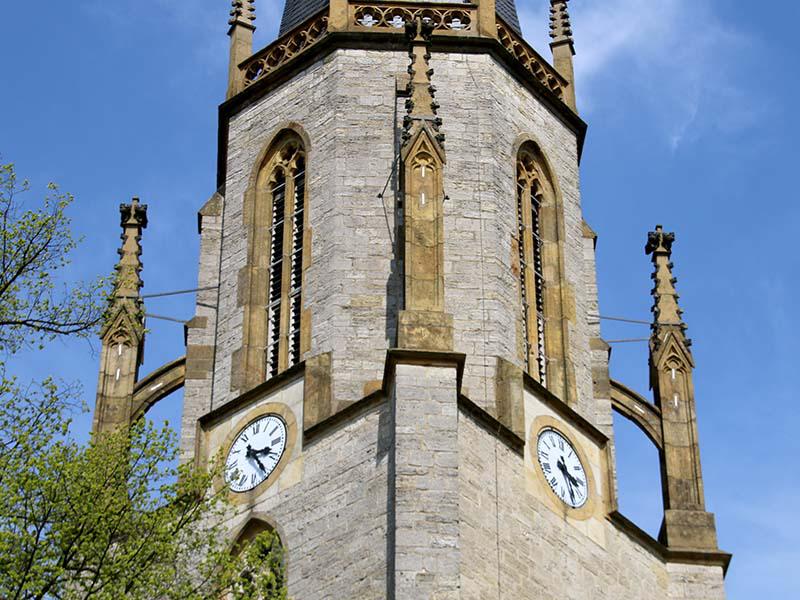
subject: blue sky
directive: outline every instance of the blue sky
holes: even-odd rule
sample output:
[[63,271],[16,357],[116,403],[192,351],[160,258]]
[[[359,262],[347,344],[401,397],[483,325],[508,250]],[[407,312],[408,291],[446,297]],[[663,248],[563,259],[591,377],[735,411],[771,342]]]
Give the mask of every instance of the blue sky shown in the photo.
[[[797,507],[800,503],[798,395],[791,383],[797,372],[798,319],[791,311],[800,288],[800,260],[795,246],[800,220],[794,176],[797,170],[800,41],[793,26],[800,21],[800,4],[781,0],[764,5],[732,0],[572,0],[579,105],[590,127],[582,165],[583,199],[586,218],[599,235],[598,263],[602,313],[638,319],[649,319],[650,264],[643,251],[646,232],[658,223],[678,233],[673,260],[697,363],[695,378],[707,503],[717,515],[721,547],[735,554],[727,585],[730,599],[800,597]],[[112,269],[118,244],[118,204],[137,194],[150,205],[150,226],[145,235],[145,279],[147,292],[192,288],[196,283],[196,211],[215,189],[216,108],[225,91],[227,0],[43,1],[35,5],[6,1],[0,8],[0,54],[5,72],[0,100],[0,154],[41,192],[50,180],[76,195],[75,227],[86,239],[65,278],[91,277]],[[653,533],[659,528],[659,483],[656,454],[629,425],[618,423],[622,511]],[[51,374],[83,383],[88,401],[93,398],[97,365],[96,349],[82,341],[20,356],[15,367],[24,377]],[[613,348],[612,375],[642,392],[647,392],[646,345],[618,344]],[[183,353],[181,326],[151,320],[145,371]],[[528,39],[546,56],[547,1],[521,0],[520,15]],[[278,0],[259,0],[257,47],[274,38],[280,9]],[[148,311],[183,319],[192,316],[192,298],[150,301]],[[646,337],[647,327],[605,323],[607,339]],[[180,398],[158,408],[155,418],[175,418]],[[87,417],[79,419],[78,430],[86,431]]]

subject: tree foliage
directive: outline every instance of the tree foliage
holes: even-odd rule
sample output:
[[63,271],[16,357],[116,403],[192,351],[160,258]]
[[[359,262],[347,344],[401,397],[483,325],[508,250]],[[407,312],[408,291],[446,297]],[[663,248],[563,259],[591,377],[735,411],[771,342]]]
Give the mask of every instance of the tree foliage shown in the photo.
[[[87,444],[78,443],[70,431],[70,417],[80,404],[78,390],[57,386],[52,379],[22,387],[0,362],[0,599],[79,599],[286,600],[282,549],[277,535],[265,530],[242,548],[232,548],[226,526],[231,513],[226,494],[213,486],[222,468],[216,460],[210,470],[198,472],[189,465],[177,465],[177,436],[167,427],[157,428],[144,420],[124,431],[93,437]],[[0,237],[0,351],[5,357],[59,336],[88,336],[99,323],[103,302],[100,283],[69,288],[57,298],[52,280],[54,273],[68,263],[70,251],[75,247],[65,211],[72,200],[68,195],[49,196],[40,208],[26,209],[15,197],[29,186],[17,184],[12,164],[0,167]]]
[[74,285],[58,285],[58,275],[69,263],[70,253],[78,243],[71,230],[71,221],[66,212],[73,201],[72,195],[59,193],[57,185],[50,183],[44,200],[37,206],[26,206],[21,198],[30,188],[28,181],[19,182],[13,164],[1,164],[0,169],[0,349],[12,353],[26,346],[39,345],[61,335],[90,336],[101,321],[105,305],[103,290],[107,288],[107,281],[101,278],[93,282]]

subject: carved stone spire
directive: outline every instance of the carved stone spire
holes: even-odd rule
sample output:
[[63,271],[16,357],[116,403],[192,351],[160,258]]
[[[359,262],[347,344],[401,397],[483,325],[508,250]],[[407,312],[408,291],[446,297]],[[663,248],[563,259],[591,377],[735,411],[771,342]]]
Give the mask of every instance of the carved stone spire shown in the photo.
[[716,551],[717,543],[714,515],[705,511],[704,493],[701,468],[693,378],[694,362],[689,348],[691,344],[685,334],[686,326],[682,319],[672,268],[671,256],[675,233],[665,233],[660,225],[649,234],[645,250],[651,257],[654,265],[653,314],[652,334],[650,344],[650,379],[656,406],[660,409],[663,445],[660,457],[665,515],[660,536],[661,542],[673,549]]
[[657,225],[655,230],[649,233],[645,250],[647,254],[652,256],[652,261],[654,265],[654,272],[651,277],[654,281],[652,292],[654,302],[651,310],[655,319],[651,327],[653,334],[653,344],[659,345],[660,333],[667,328],[674,329],[682,336],[687,353],[692,341],[685,338],[684,333],[687,328],[682,319],[683,312],[680,308],[678,302],[679,297],[675,287],[677,280],[672,274],[671,252],[675,237],[675,233],[665,233],[661,225]]
[[137,197],[129,204],[121,204],[120,209],[122,233],[114,289],[109,299],[109,306],[100,335],[102,341],[101,360],[93,427],[95,432],[105,432],[129,426],[131,418],[134,387],[138,377],[138,371],[143,359],[144,331],[144,309],[140,291],[143,284],[141,277],[141,234],[147,223],[147,206],[140,203]]
[[243,75],[238,65],[251,56],[253,52],[253,33],[256,28],[254,23],[256,19],[255,6],[255,0],[232,0],[232,9],[230,13],[229,28],[228,34],[231,38],[228,87],[226,98],[231,98],[243,89],[244,85]]
[[571,22],[568,10],[568,0],[551,0],[550,19],[550,36],[553,40],[552,44],[564,43],[573,44]]
[[551,4],[550,13],[550,36],[552,40],[550,44],[556,69],[568,82],[568,86],[564,90],[564,101],[577,113],[573,59],[575,52],[570,18],[568,10],[568,0],[550,0]]
[[420,18],[406,25],[410,56],[407,113],[404,119],[403,144],[401,149],[404,223],[405,310],[399,314],[398,347],[406,349],[448,351],[453,349],[453,316],[444,312],[444,199],[443,169],[445,163],[444,134],[440,132],[442,121],[437,115],[438,105],[434,98],[435,90],[431,82],[433,71],[429,66],[432,23]]
[[147,225],[147,206],[140,204],[139,198],[133,198],[131,204],[124,204],[120,206],[122,235],[121,234],[122,245],[118,252],[120,256],[120,260],[115,268],[117,272],[117,286],[112,302],[117,299],[135,299],[140,302],[140,290],[143,284],[141,277],[142,264],[141,259],[142,248],[140,244],[142,231]]
[[404,127],[403,140],[405,144],[414,135],[415,131],[427,124],[435,131],[435,139],[442,146],[444,142],[444,134],[440,133],[442,121],[437,115],[439,105],[435,99],[435,88],[432,84],[431,78],[434,73],[433,69],[429,67],[431,37],[433,30],[433,23],[429,20],[419,18],[406,23],[406,34],[409,41],[409,56],[411,60],[408,70],[410,77],[407,87],[408,98],[406,102],[407,113],[404,119]]
[[240,25],[255,30],[253,23],[256,19],[255,6],[255,0],[232,0],[232,8],[230,13],[231,17],[228,23],[232,26]]

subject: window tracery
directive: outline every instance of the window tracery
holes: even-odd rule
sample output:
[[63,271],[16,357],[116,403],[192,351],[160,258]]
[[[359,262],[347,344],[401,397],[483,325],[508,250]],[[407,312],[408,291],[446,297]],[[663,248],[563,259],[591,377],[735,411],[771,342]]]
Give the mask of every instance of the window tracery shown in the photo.
[[305,152],[301,141],[296,135],[290,134],[279,140],[265,167],[268,173],[269,231],[266,318],[265,370],[267,379],[301,361],[301,337],[303,294],[303,263],[306,202],[306,181]]
[[545,386],[547,375],[547,359],[545,347],[545,284],[543,264],[542,207],[544,203],[544,183],[542,173],[537,161],[535,149],[527,145],[520,150],[517,161],[517,205],[519,269],[519,285],[522,310],[523,350],[526,370]]

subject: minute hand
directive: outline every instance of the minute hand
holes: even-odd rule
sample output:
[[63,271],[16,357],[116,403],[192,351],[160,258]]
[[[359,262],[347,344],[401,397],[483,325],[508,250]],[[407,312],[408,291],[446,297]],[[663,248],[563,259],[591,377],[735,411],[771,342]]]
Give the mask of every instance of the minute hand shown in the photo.
[[569,473],[567,467],[564,462],[558,461],[558,468],[569,482],[576,487],[580,487],[580,482]]

